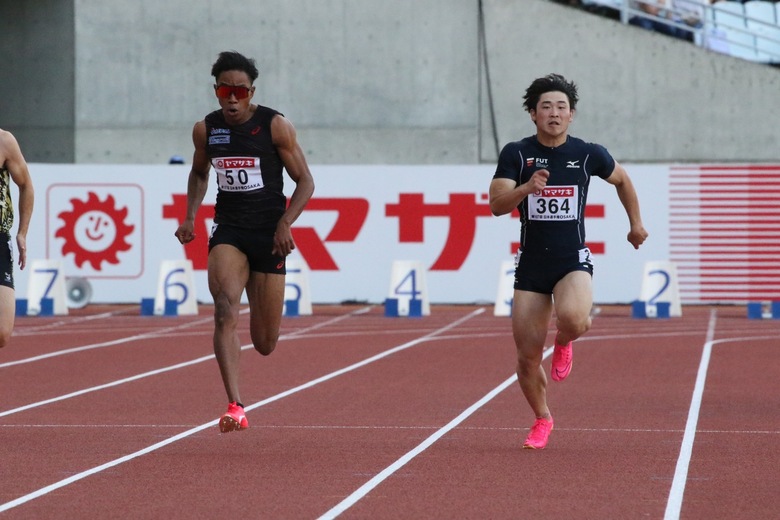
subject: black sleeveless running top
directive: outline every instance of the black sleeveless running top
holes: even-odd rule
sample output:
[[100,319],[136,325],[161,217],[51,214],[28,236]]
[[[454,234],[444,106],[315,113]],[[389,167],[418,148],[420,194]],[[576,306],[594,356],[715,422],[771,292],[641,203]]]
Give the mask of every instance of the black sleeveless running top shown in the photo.
[[234,126],[228,125],[221,110],[214,111],[205,117],[207,137],[206,152],[215,171],[218,189],[215,210],[215,223],[251,229],[266,229],[270,232],[274,231],[279,219],[286,209],[286,198],[283,192],[283,164],[273,143],[271,133],[271,120],[282,113],[268,107],[258,106],[251,118],[242,124]]

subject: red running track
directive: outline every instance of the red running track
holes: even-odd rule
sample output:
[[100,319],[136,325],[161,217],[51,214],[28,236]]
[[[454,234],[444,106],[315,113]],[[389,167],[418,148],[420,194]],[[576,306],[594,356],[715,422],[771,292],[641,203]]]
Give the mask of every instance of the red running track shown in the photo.
[[[491,306],[433,306],[431,316],[420,318],[385,318],[381,306],[315,306],[314,315],[284,319],[280,345],[270,357],[261,357],[247,345],[242,360],[242,391],[251,428],[221,435],[215,423],[227,404],[211,348],[211,308],[203,305],[199,316],[139,317],[137,306],[91,306],[63,317],[18,318],[12,345],[0,351],[0,519],[83,518],[373,518],[546,518],[757,519],[778,517],[777,448],[780,437],[780,362],[780,321],[746,319],[744,307],[685,307],[682,318],[634,320],[627,307],[602,307],[589,333],[575,344],[575,367],[567,381],[549,384],[548,399],[557,424],[545,451],[520,449],[533,418],[514,378],[514,352],[509,318],[492,316]],[[242,340],[249,342],[243,313]]]

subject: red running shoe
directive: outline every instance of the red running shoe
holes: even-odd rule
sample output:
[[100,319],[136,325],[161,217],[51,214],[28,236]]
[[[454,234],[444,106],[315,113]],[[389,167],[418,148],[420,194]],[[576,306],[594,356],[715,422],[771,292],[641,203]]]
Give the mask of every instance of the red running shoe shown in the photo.
[[228,410],[221,418],[219,422],[220,432],[225,433],[248,428],[248,422],[243,407],[239,405],[235,402],[231,402],[228,406]]
[[548,441],[549,435],[553,428],[553,420],[551,416],[549,419],[541,418],[537,418],[523,446],[526,449],[544,449]]
[[562,381],[571,373],[573,359],[572,342],[570,341],[567,345],[563,346],[555,345],[552,358],[551,371],[551,376],[554,381]]

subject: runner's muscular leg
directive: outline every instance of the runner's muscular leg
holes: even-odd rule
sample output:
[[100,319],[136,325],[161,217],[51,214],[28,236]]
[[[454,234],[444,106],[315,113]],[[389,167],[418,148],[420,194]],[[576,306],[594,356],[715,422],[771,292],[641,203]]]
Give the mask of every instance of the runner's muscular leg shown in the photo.
[[218,244],[210,251],[208,259],[208,276],[209,288],[214,300],[214,320],[215,326],[213,339],[215,356],[219,365],[228,400],[240,402],[239,387],[239,363],[241,347],[237,329],[241,297],[249,276],[249,269],[246,256],[235,247],[225,244]]
[[522,391],[533,411],[537,417],[550,417],[550,412],[547,406],[546,395],[547,377],[541,365],[544,347],[547,336],[549,323],[552,313],[552,301],[549,295],[527,291],[515,290],[513,299],[512,318],[512,327],[518,355],[517,370],[518,380]]
[[0,349],[9,343],[13,331],[15,318],[15,291],[9,287],[5,286],[0,286]]
[[246,288],[250,306],[250,331],[253,344],[256,350],[263,355],[269,355],[275,348],[278,340],[281,323],[284,302],[285,276],[281,274],[251,272]]
[[569,273],[556,284],[553,290],[557,332],[556,341],[557,345],[565,345],[570,341],[574,341],[588,331],[591,325],[592,291],[592,278],[590,274],[584,271],[574,271]]

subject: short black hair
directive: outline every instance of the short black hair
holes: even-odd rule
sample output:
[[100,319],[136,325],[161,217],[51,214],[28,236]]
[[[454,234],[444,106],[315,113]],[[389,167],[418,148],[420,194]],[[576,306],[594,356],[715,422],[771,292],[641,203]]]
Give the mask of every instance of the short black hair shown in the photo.
[[245,72],[250,79],[252,85],[259,75],[259,73],[254,59],[248,58],[236,51],[225,51],[220,53],[217,60],[213,65],[211,71],[212,76],[217,79],[222,72],[236,70]]
[[558,91],[562,92],[567,96],[571,110],[575,110],[578,99],[577,86],[572,82],[565,79],[562,75],[553,73],[541,78],[536,78],[526,90],[524,97],[524,106],[527,111],[536,110],[536,107],[542,94],[549,92]]

